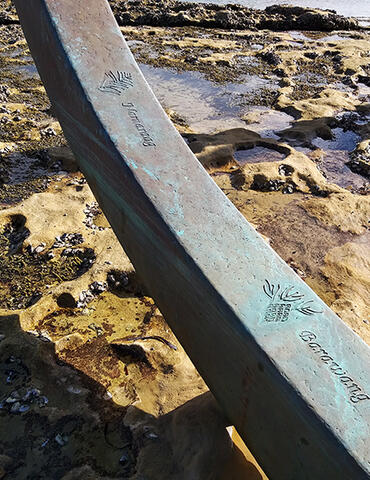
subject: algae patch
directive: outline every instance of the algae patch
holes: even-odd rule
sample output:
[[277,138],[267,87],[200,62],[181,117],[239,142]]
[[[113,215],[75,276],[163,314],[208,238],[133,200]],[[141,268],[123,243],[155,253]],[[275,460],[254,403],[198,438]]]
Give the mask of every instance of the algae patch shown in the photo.
[[34,249],[28,247],[23,249],[23,241],[29,236],[29,232],[25,225],[25,219],[22,215],[12,216],[10,222],[3,226],[0,230],[0,308],[13,310],[26,308],[36,303],[46,290],[57,283],[73,280],[77,278],[90,268],[95,258],[93,250],[89,248],[72,248],[66,254],[66,250],[46,249],[42,243]]

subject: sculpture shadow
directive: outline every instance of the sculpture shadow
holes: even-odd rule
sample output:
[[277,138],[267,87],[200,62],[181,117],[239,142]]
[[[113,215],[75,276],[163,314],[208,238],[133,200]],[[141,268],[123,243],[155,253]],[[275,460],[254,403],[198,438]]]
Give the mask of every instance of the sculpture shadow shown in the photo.
[[157,418],[146,413],[134,406],[129,407],[124,420],[125,425],[130,427],[133,437],[133,444],[137,454],[136,472],[132,480],[147,478],[153,480],[184,480],[188,479],[211,480],[263,480],[262,476],[252,462],[248,461],[242,452],[232,441],[226,428],[229,423],[211,393],[207,392],[194,398],[168,413]]
[[153,480],[197,480],[263,480],[255,466],[250,463],[232,442],[226,428],[228,422],[210,392],[200,395],[174,410],[156,418],[133,406],[125,408],[114,403],[106,394],[106,389],[86,374],[58,359],[53,342],[21,330],[19,315],[2,315],[0,320],[0,468],[12,479],[30,478],[71,480],[75,479],[120,478],[135,480],[146,478]]
[[135,469],[135,457],[130,429],[124,426],[122,420],[127,410],[105,396],[105,389],[98,383],[60,360],[55,353],[55,345],[44,338],[22,331],[18,315],[2,315],[0,321],[0,472],[14,480],[26,478],[70,480],[84,478],[90,479],[103,478],[129,478]]

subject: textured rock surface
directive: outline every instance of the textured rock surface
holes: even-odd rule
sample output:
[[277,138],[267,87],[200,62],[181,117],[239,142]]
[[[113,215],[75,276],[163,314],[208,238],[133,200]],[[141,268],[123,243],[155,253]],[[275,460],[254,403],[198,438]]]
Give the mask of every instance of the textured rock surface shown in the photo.
[[284,5],[268,7],[263,11],[250,9],[237,5],[229,5],[223,6],[208,4],[195,5],[171,0],[137,2],[133,1],[119,1],[111,1],[112,8],[119,23],[128,25],[178,26],[199,26],[208,28],[263,29],[269,28],[275,30],[304,29],[327,31],[338,29],[354,29],[358,26],[356,20],[343,17],[332,11],[324,11],[316,9],[309,9]]

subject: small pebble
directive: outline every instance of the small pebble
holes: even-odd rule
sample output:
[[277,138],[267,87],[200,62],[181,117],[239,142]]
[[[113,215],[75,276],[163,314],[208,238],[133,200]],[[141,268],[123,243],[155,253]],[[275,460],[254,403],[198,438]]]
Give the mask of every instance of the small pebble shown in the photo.
[[106,392],[105,393],[103,397],[104,400],[108,400],[112,398],[112,394],[108,391]]
[[124,465],[125,463],[126,465],[129,460],[129,458],[128,454],[124,453],[121,457],[120,456],[119,463]]
[[21,408],[21,406],[20,402],[17,402],[13,404],[10,410],[10,413],[18,413],[20,408]]
[[52,127],[47,127],[44,129],[40,131],[42,132],[40,132],[42,136],[55,136],[57,135],[55,131]]
[[63,438],[60,434],[58,434],[55,436],[55,440],[60,446],[64,446],[65,444],[65,442]]
[[36,253],[40,253],[44,250],[46,245],[45,243],[41,243],[41,244],[37,246],[34,250]]
[[37,406],[38,404],[39,408],[41,408],[45,407],[48,403],[48,398],[45,396],[40,396],[37,400]]
[[146,438],[153,439],[157,439],[159,436],[154,432],[148,430],[144,432],[146,433],[144,434]]
[[30,406],[28,405],[21,405],[18,410],[20,412],[18,413],[23,413],[27,412],[30,408]]
[[80,388],[72,386],[71,384],[67,389],[68,392],[75,394],[79,394],[83,391]]
[[14,375],[15,377],[15,373],[14,371],[10,371],[6,380],[7,385],[8,384],[11,384],[13,380]]
[[86,204],[86,208],[84,210],[85,216],[86,214],[86,218],[83,222],[87,227],[98,231],[104,230],[104,227],[98,226],[94,224],[94,221],[95,217],[102,213],[97,202],[94,202],[90,204]]
[[52,248],[69,247],[70,247],[81,244],[85,241],[84,240],[83,236],[79,233],[65,233],[60,236],[55,237],[55,241],[52,247]]
[[67,444],[69,439],[67,435],[63,434],[64,435],[58,434],[57,434],[55,438],[55,441],[61,446],[63,446]]
[[10,396],[4,401],[9,404],[16,403],[20,398],[19,392],[15,391],[13,392],[12,392]]
[[282,193],[285,194],[290,194],[294,193],[294,189],[292,185],[287,185],[283,188]]
[[23,401],[34,402],[32,401],[39,397],[40,393],[41,393],[40,390],[39,390],[35,388],[30,388],[23,397],[22,399]]

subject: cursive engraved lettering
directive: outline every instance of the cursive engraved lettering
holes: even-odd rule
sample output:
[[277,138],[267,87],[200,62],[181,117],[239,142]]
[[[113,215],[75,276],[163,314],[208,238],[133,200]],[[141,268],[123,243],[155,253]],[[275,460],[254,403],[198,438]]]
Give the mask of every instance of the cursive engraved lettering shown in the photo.
[[355,404],[363,400],[369,400],[370,396],[363,391],[362,387],[355,383],[351,377],[347,376],[347,372],[337,363],[333,359],[319,343],[315,341],[317,337],[315,333],[308,331],[302,331],[299,335],[300,339],[305,342],[314,354],[319,354],[320,361],[329,366],[329,370],[337,376],[339,376],[340,383],[346,387],[351,402]]
[[142,145],[145,147],[155,147],[156,145],[143,123],[140,119],[138,115],[138,111],[133,103],[122,103],[122,106],[127,109],[128,115],[136,129],[142,138]]
[[306,331],[303,331],[300,335],[301,339],[305,341],[305,342],[316,339],[316,335],[314,333]]

